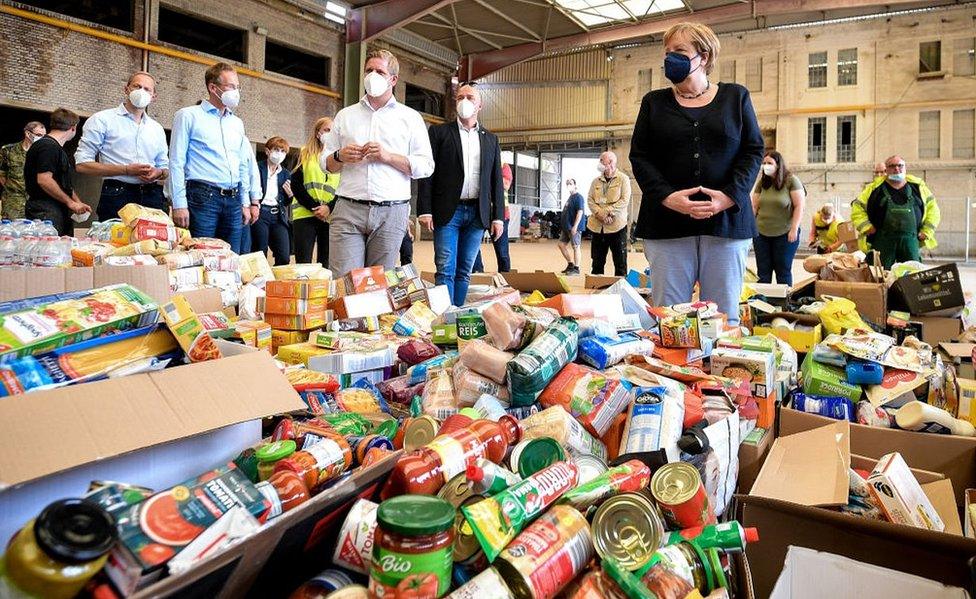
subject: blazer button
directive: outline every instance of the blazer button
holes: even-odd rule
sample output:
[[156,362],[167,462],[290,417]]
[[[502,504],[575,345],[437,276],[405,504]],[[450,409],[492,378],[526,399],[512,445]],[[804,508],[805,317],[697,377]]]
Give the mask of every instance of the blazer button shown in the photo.
[[695,153],[693,157],[697,159],[698,157],[699,159],[700,155],[699,153]]
[[700,170],[695,170],[694,173],[696,176],[700,175]]
[[694,124],[694,127],[698,127],[699,125],[698,121],[697,123],[696,121]]

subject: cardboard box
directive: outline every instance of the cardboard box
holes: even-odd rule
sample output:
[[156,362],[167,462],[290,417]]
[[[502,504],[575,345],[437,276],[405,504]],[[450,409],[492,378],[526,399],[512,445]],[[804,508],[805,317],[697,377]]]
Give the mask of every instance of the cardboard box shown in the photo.
[[913,476],[901,455],[897,453],[891,453],[881,457],[867,481],[873,496],[880,506],[886,517],[890,522],[941,532],[945,531],[945,525],[918,482]]
[[837,235],[839,241],[845,244],[852,242],[856,243],[858,237],[856,229],[851,221],[843,221],[838,223],[837,228]]
[[844,297],[854,301],[860,314],[865,318],[881,327],[885,326],[887,318],[887,290],[884,283],[827,281],[817,280],[815,286],[815,297],[820,300],[824,295]]
[[976,538],[976,513],[973,512],[976,510],[976,489],[965,489],[964,517],[964,522],[963,535],[969,538]]
[[963,378],[976,379],[976,371],[974,371],[973,357],[973,353],[976,348],[976,344],[970,343],[949,343],[943,342],[938,346],[943,355],[946,362],[953,364],[959,377]]
[[533,273],[513,271],[504,274],[504,276],[509,286],[523,292],[530,293],[537,290],[547,295],[553,295],[563,293],[569,293],[571,290],[567,279],[564,275],[545,271],[537,271]]
[[865,599],[880,599],[890,597],[910,597],[914,599],[965,599],[970,596],[963,588],[947,586],[923,577],[910,575],[891,569],[868,564],[830,553],[818,552],[804,547],[790,546],[787,552],[785,564],[769,599],[819,599],[825,597],[836,597],[855,596]]
[[[792,348],[801,353],[811,352],[812,348],[822,341],[823,334],[820,319],[816,316],[783,312],[775,312],[771,314],[757,313],[754,320],[753,335],[761,335],[772,334],[788,343]],[[769,323],[776,318],[783,318],[792,323],[811,327],[811,330],[796,330],[785,328],[772,327]]]
[[266,296],[268,297],[258,297],[257,311],[261,313],[269,313],[285,315],[303,315],[313,313],[324,313],[328,308],[328,299],[324,297],[312,299],[300,299],[288,297]]
[[773,390],[776,369],[774,353],[760,352],[732,348],[720,347],[712,351],[710,362],[711,374],[748,381],[752,392],[755,397],[764,398],[770,395]]
[[[847,504],[848,468],[874,469],[874,460],[849,454],[851,444],[868,427],[817,417],[810,428],[799,432],[789,421],[793,415],[781,410],[781,430],[750,494],[737,496],[740,522],[745,526],[754,526],[763,531],[761,541],[746,547],[758,596],[767,596],[775,581],[788,546],[795,545],[833,552],[856,559],[958,585],[968,577],[968,561],[976,552],[976,542],[962,537],[951,484],[941,473],[910,470],[953,535],[835,512],[818,506]],[[886,429],[874,429],[880,431],[911,433]],[[784,420],[790,429],[784,431]]]
[[[241,449],[261,441],[261,418],[306,407],[266,353],[242,348],[243,354],[214,361],[4,398],[0,406],[0,489],[0,537],[8,538],[25,522],[36,515],[41,507],[58,498],[83,495],[92,479],[119,480],[160,490],[232,459]],[[58,441],[47,445],[37,443],[38,428],[23,423],[43,423],[44,436]]]
[[303,343],[308,339],[308,331],[293,331],[281,329],[272,329],[271,335],[272,351],[275,355],[281,346]]
[[268,351],[272,351],[272,328],[270,324],[264,321],[256,320],[239,320],[234,323],[234,331],[230,338],[239,341],[247,346]]
[[608,288],[624,277],[599,275],[591,275],[589,274],[584,276],[584,289],[603,290]]
[[772,430],[758,427],[743,439],[738,451],[739,469],[737,489],[739,493],[749,493],[765,461],[773,442],[774,435]]
[[338,319],[374,316],[378,316],[392,312],[393,308],[385,289],[359,294],[343,296],[336,301],[333,308]]
[[889,288],[889,301],[892,309],[905,310],[913,314],[925,314],[962,308],[965,303],[958,267],[955,263],[949,263],[900,277]]
[[308,300],[322,298],[328,298],[331,285],[331,281],[327,279],[319,279],[317,280],[296,280],[268,281],[265,288],[266,295],[270,297],[288,298]]
[[286,330],[303,331],[307,331],[320,328],[327,324],[328,321],[325,313],[312,313],[301,315],[288,315],[265,313],[264,320],[273,328]]
[[202,321],[189,304],[185,297],[177,295],[168,303],[161,307],[160,313],[163,319],[191,362],[198,362],[217,359],[222,357],[212,337],[207,331]]
[[930,316],[915,316],[910,321],[919,323],[921,326],[921,340],[935,348],[943,342],[955,342],[962,331],[962,321],[958,318]]
[[[976,461],[976,438],[934,434],[875,427],[850,423],[850,448],[853,453],[875,459],[892,452],[899,452],[911,467],[941,474],[952,481],[952,486],[956,494],[956,502],[961,507],[964,503],[963,491],[968,488],[976,488],[976,470],[973,466]],[[835,423],[832,419],[783,407],[779,412],[779,436],[785,436]]]
[[32,268],[20,266],[10,266],[0,267],[0,302],[72,291],[79,291],[116,284],[129,284],[160,303],[168,301],[172,295],[169,284],[168,267],[160,265],[151,266],[108,266],[57,268]]
[[958,389],[958,407],[956,415],[957,418],[968,421],[972,423],[976,423],[976,380],[960,378],[956,378],[956,382]]
[[856,403],[862,395],[862,388],[857,385],[853,385],[846,382],[846,373],[840,368],[814,361],[812,352],[807,354],[801,365],[801,370],[803,382],[803,391],[810,395],[837,396],[846,397]]
[[348,374],[374,370],[378,370],[393,366],[396,360],[396,352],[388,347],[384,349],[368,352],[338,351],[330,353],[310,356],[306,364],[308,369],[331,374]]

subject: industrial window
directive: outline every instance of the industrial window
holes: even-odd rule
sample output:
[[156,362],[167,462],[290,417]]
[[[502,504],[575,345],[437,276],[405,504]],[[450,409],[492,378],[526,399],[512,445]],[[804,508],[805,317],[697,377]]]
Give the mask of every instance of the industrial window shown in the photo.
[[837,118],[837,162],[854,162],[856,159],[856,116],[842,116]]
[[720,81],[728,83],[734,83],[736,80],[736,61],[728,59],[720,62]]
[[753,93],[762,91],[762,57],[753,57],[745,61],[745,85],[748,90]]
[[826,117],[808,118],[808,163],[824,163],[826,160]]
[[955,40],[954,44],[953,71],[953,75],[960,76],[971,76],[976,75],[976,38],[963,38]]
[[446,116],[444,113],[444,94],[423,88],[406,82],[405,89],[405,104],[409,107],[421,112],[437,116]]
[[940,111],[936,110],[934,111],[919,112],[919,139],[918,158],[923,159],[940,158]]
[[245,31],[220,25],[161,6],[159,10],[159,40],[241,63],[245,63]]
[[857,85],[858,52],[856,48],[844,49],[838,51],[838,85]]
[[962,109],[953,111],[953,158],[958,159],[971,159],[976,157],[976,110],[972,109]]
[[71,17],[127,31],[133,31],[133,0],[19,0],[20,3]]
[[935,73],[941,71],[941,41],[929,41],[919,43],[919,74],[930,73]]
[[822,88],[827,87],[827,52],[809,53],[808,64],[808,88]]
[[267,40],[265,50],[265,66],[266,70],[282,74],[325,86],[329,85],[330,64],[329,58],[305,52]]

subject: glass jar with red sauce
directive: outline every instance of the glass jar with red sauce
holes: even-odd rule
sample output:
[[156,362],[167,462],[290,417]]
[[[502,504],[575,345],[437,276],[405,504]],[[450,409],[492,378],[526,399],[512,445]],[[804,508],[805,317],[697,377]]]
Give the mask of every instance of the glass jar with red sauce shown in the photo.
[[274,472],[266,481],[258,483],[256,487],[272,504],[268,519],[272,519],[302,504],[311,498],[311,494],[302,477],[291,471]]
[[349,444],[344,437],[335,432],[331,432],[316,443],[276,463],[274,472],[291,471],[302,477],[308,489],[314,494],[320,485],[341,475],[350,467],[353,461],[352,452]]
[[450,587],[453,559],[455,509],[449,502],[436,497],[416,495],[403,495],[383,501],[377,511],[377,527],[374,534],[374,545],[369,584],[370,596],[377,597],[411,596],[420,599],[435,599],[446,594]]

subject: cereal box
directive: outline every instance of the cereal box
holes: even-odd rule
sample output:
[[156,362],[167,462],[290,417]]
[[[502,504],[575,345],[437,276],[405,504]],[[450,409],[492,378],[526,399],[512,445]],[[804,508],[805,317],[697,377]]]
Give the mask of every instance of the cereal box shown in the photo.
[[289,297],[268,296],[268,297],[258,297],[258,311],[262,313],[267,313],[289,315],[299,315],[323,313],[328,309],[328,299],[324,297],[312,299],[301,299]]
[[271,351],[272,349],[272,329],[271,325],[264,321],[256,320],[239,320],[234,323],[234,331],[230,336],[231,339],[240,341],[245,345]]
[[309,358],[315,356],[329,354],[332,350],[318,347],[313,344],[306,342],[280,346],[277,352],[277,358],[281,361],[287,364],[302,364],[307,366]]
[[265,314],[264,319],[272,328],[288,330],[304,330],[304,331],[321,328],[327,324],[327,319],[325,313],[316,313],[318,314],[295,315]]
[[268,297],[304,299],[308,299],[328,298],[330,285],[329,279],[319,279],[317,280],[298,280],[268,281],[265,288],[266,293]]
[[713,350],[711,357],[711,374],[748,382],[752,393],[756,397],[765,398],[772,392],[775,381],[775,357],[773,353],[732,348],[719,347]]
[[0,362],[10,358],[39,354],[115,331],[140,327],[155,323],[158,317],[158,306],[153,299],[128,284],[119,284],[91,290],[80,296],[38,304],[26,309],[0,313]]

